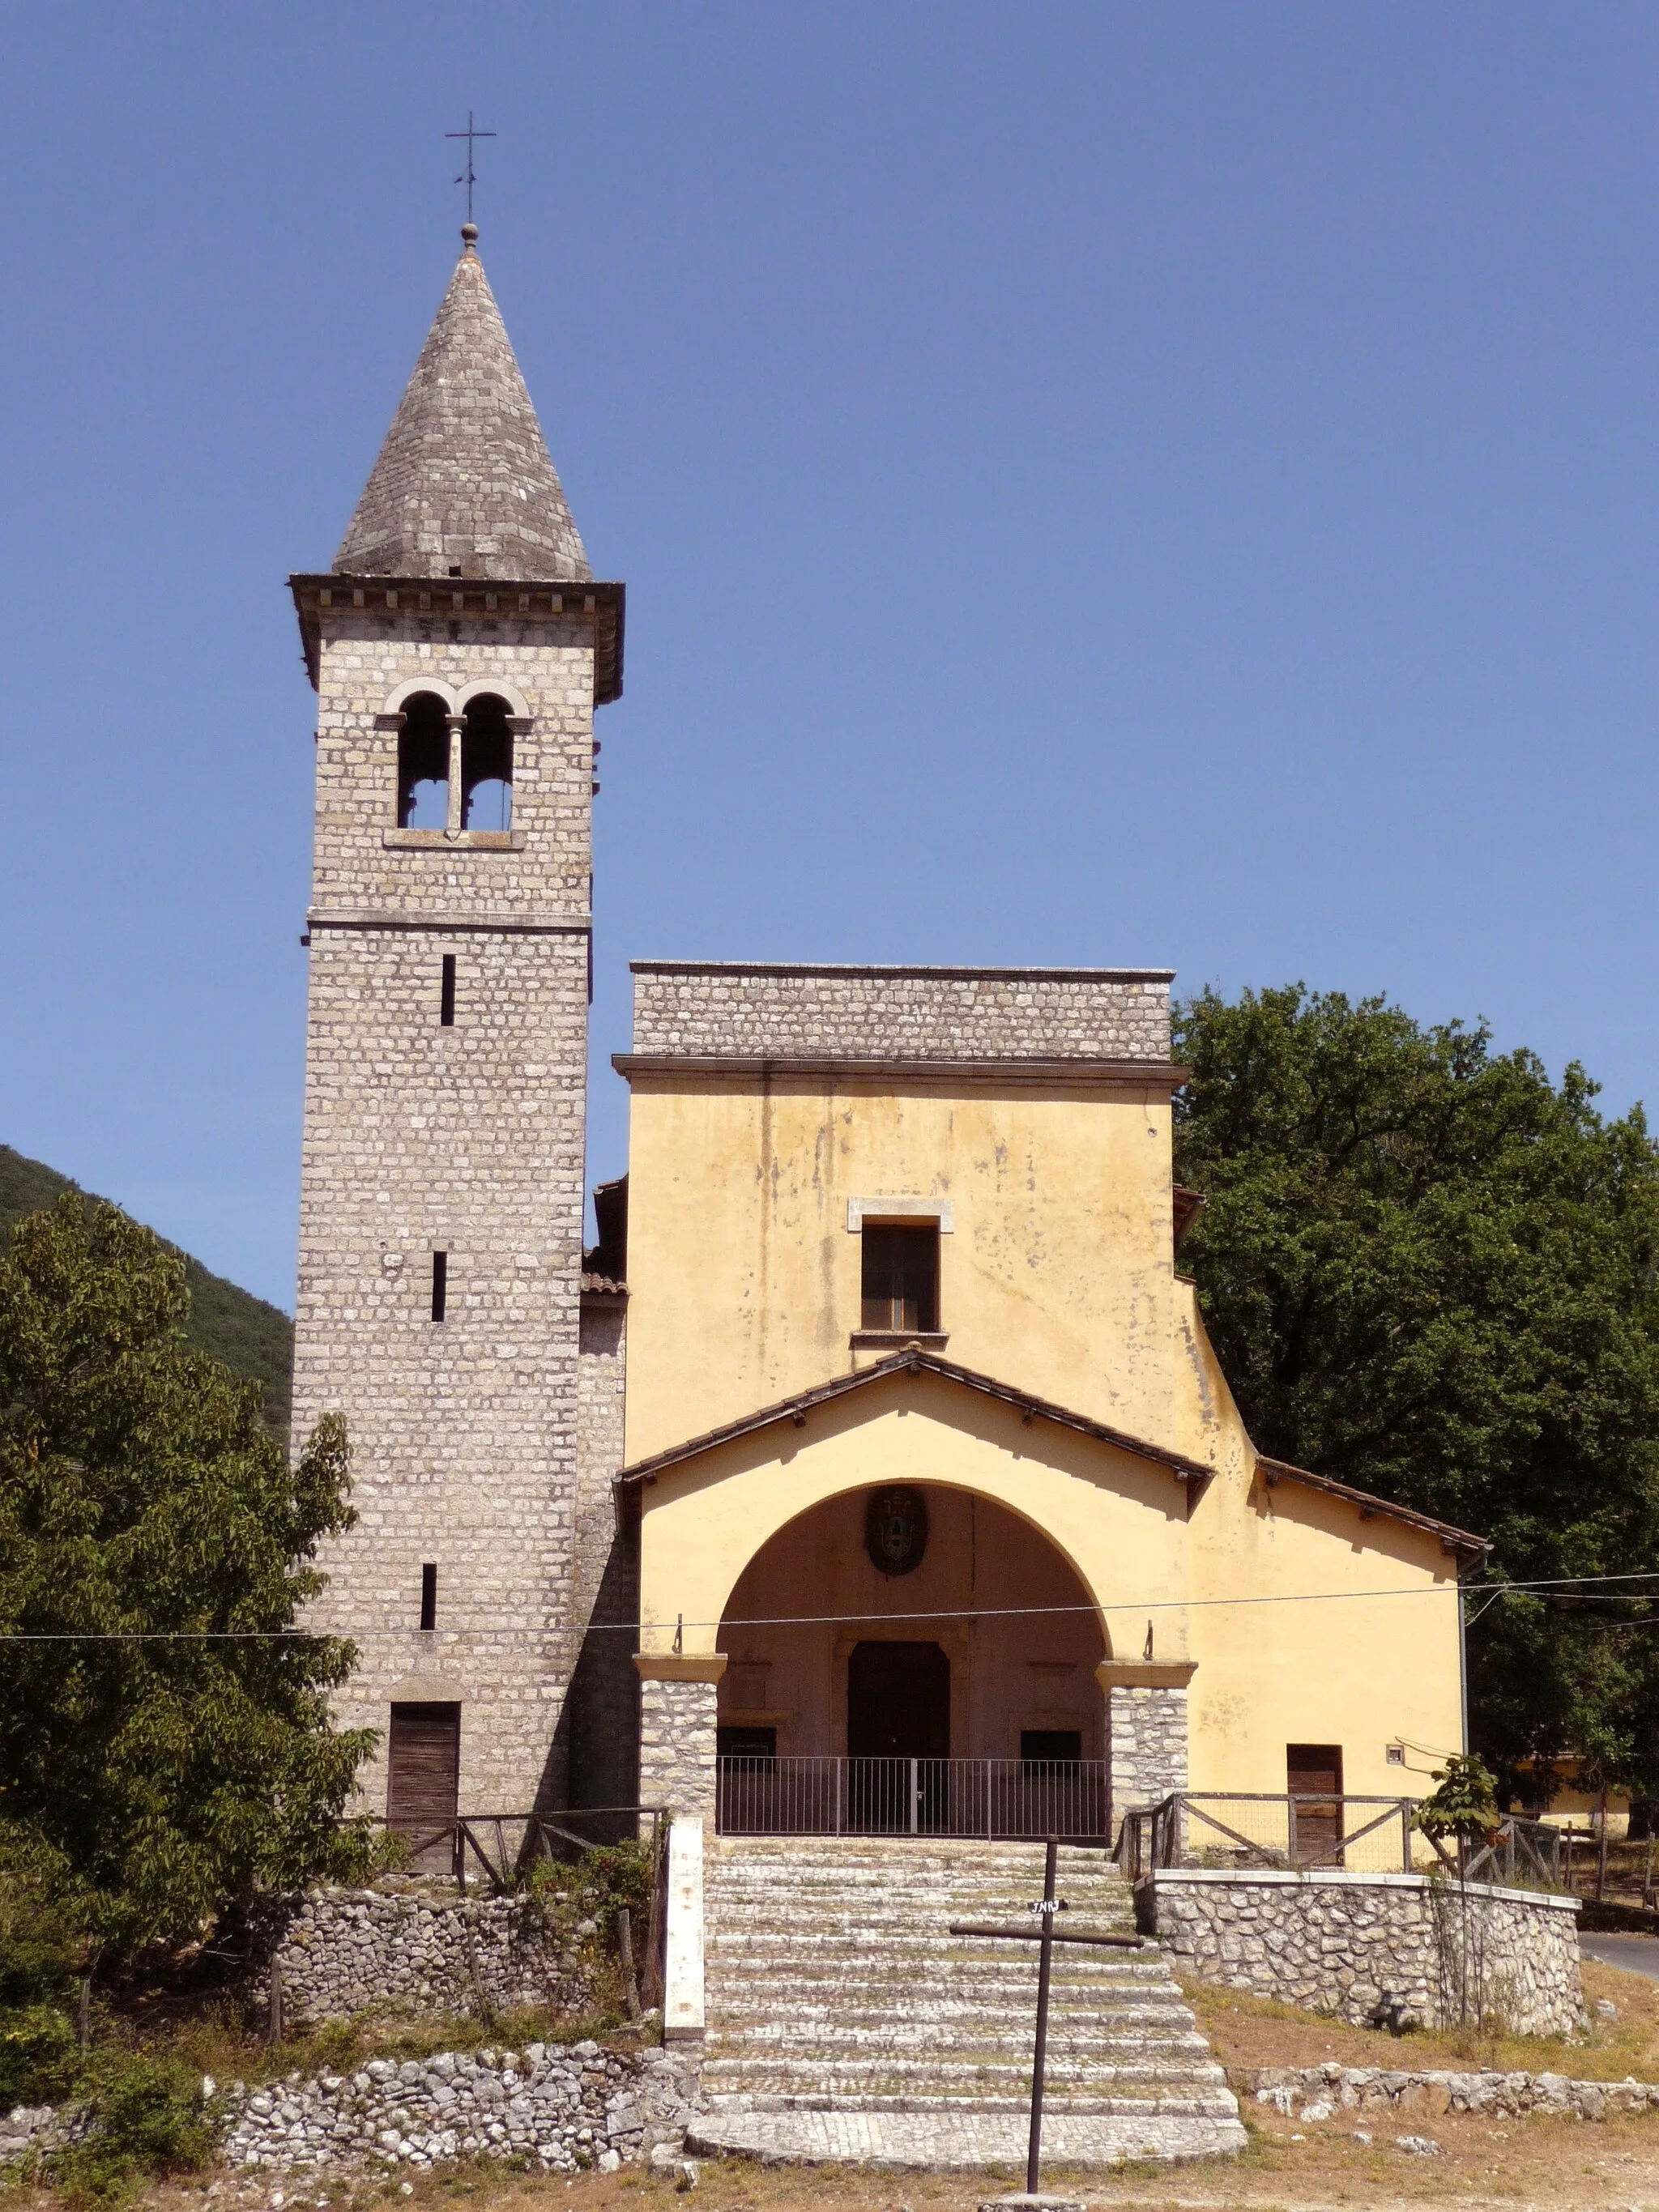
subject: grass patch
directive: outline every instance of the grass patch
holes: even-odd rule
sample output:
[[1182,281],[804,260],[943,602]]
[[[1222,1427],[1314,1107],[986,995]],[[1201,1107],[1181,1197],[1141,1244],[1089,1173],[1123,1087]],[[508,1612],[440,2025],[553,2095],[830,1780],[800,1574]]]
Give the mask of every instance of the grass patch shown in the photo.
[[[1182,1990],[1223,2064],[1238,2068],[1315,2065],[1331,2058],[1345,2064],[1407,2069],[1553,2071],[1582,2079],[1659,2081],[1659,1984],[1585,1959],[1581,1966],[1584,1993],[1592,2023],[1588,2031],[1566,2037],[1522,2036],[1472,2026],[1413,2030],[1401,2035],[1348,2025],[1330,2016],[1205,1983],[1183,1979]],[[1612,2019],[1596,2012],[1597,1999],[1607,1999],[1617,2008]]]

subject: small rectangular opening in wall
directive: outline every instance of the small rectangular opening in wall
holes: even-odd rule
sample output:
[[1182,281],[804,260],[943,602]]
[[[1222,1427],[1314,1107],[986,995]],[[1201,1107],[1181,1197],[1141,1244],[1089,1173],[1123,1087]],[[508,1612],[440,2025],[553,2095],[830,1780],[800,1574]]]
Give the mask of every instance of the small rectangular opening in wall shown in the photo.
[[1082,1733],[1080,1729],[1022,1729],[1020,1733],[1020,1759],[1026,1776],[1052,1772],[1058,1766],[1076,1766],[1082,1759]]
[[431,1304],[431,1319],[435,1322],[441,1322],[446,1319],[447,1257],[447,1251],[438,1250],[432,1254]]
[[422,1583],[420,1608],[420,1627],[422,1632],[434,1631],[437,1596],[437,1567],[435,1563],[424,1563],[422,1567]]
[[441,969],[440,1022],[442,1026],[454,1025],[456,981],[456,955],[442,955]]
[[862,1231],[861,1279],[861,1327],[866,1330],[935,1332],[939,1328],[939,1224],[874,1223],[866,1220]]
[[722,1725],[716,1728],[717,1756],[720,1758],[739,1758],[750,1760],[771,1760],[776,1758],[776,1727],[751,1725]]

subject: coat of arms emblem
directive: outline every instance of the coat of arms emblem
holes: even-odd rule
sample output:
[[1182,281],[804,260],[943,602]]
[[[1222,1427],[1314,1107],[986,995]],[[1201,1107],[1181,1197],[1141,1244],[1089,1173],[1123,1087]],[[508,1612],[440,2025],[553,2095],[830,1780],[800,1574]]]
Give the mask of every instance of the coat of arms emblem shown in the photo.
[[908,1486],[881,1489],[872,1493],[866,1508],[866,1547],[872,1564],[886,1576],[899,1576],[911,1571],[921,1564],[926,1548],[928,1528],[927,1505],[920,1491]]

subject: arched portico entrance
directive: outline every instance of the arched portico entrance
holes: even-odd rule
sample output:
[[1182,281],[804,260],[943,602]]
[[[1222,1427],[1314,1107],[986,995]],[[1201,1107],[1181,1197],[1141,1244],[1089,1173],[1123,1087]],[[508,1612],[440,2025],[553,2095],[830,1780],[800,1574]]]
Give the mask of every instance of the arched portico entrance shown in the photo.
[[[1190,1563],[1186,1491],[1197,1471],[922,1354],[845,1378],[633,1467],[623,1480],[641,1499],[641,1802],[713,1814],[720,1728],[748,1730],[744,1751],[728,1735],[726,1756],[770,1760],[773,1784],[845,1791],[849,1662],[860,1641],[936,1643],[950,1665],[948,1761],[978,1761],[975,1789],[990,1790],[1010,1767],[1024,1790],[1044,1762],[1075,1771],[1104,1757],[1116,1806],[1153,1802],[1186,1785],[1188,1656],[1183,1610]],[[1107,1657],[1103,1607],[1127,1611],[1136,1635],[1156,1610],[1158,1657]],[[948,1815],[983,1832],[1031,1832],[993,1802]],[[835,1809],[823,1794],[787,1820],[828,1825]]]
[[1107,1814],[1104,1712],[1097,1670],[1109,1656],[1101,1619],[1071,1565],[1037,1528],[992,1499],[941,1484],[876,1486],[830,1498],[799,1515],[762,1545],[731,1592],[719,1639],[727,1663],[718,1689],[719,1825],[726,1831],[1104,1835]]

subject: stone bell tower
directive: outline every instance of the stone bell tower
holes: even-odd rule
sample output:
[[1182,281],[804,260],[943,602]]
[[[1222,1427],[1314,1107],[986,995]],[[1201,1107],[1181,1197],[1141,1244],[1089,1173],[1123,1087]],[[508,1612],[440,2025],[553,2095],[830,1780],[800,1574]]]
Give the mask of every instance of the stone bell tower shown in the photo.
[[566,1695],[580,1642],[577,1414],[595,708],[621,692],[623,587],[595,581],[468,226],[463,252],[331,572],[291,578],[317,708],[315,830],[294,1406],[295,1448],[324,1412],[343,1412],[352,1440],[356,1527],[330,1549],[315,1626],[360,1638],[360,1666],[338,1703],[341,1721],[381,1731],[380,1759],[362,1775],[366,1803],[407,1828],[461,1810],[521,1811],[567,1800]]

